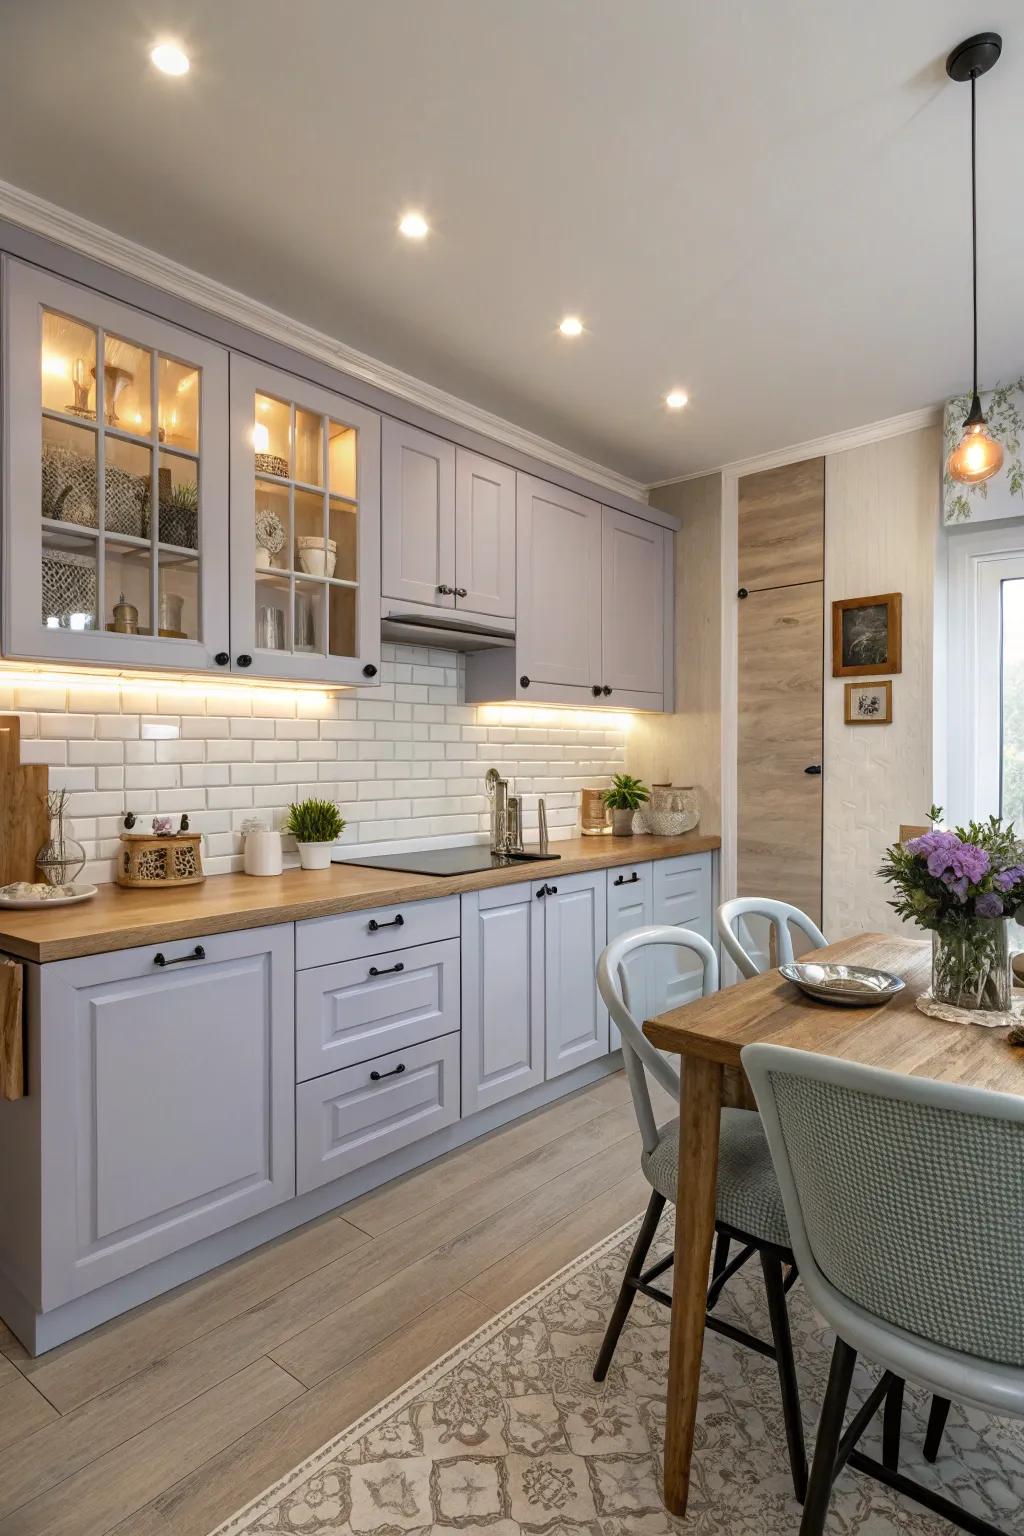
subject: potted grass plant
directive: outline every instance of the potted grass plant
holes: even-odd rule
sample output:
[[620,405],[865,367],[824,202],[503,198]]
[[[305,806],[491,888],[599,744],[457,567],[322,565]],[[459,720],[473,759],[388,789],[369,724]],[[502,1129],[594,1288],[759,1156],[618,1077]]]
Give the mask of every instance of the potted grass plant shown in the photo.
[[298,849],[301,867],[305,869],[322,869],[330,866],[332,847],[346,824],[336,805],[331,801],[312,798],[290,805],[283,831],[294,836]]
[[604,804],[612,811],[612,833],[617,836],[631,836],[634,815],[649,798],[649,791],[640,779],[628,774],[615,774],[611,786],[603,795]]

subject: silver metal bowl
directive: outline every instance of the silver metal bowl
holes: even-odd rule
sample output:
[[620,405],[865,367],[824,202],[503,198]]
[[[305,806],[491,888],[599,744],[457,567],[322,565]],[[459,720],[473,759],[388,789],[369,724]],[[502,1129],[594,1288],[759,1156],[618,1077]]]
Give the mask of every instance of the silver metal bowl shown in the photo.
[[847,1006],[877,1006],[888,1001],[904,989],[905,982],[894,974],[869,967],[820,962],[782,964],[779,968],[780,974],[816,1000]]

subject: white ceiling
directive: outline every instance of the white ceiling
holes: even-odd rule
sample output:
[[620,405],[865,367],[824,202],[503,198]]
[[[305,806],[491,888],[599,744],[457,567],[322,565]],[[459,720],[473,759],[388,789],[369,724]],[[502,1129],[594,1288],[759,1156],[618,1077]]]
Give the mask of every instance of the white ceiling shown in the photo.
[[[968,88],[947,81],[943,57],[964,35],[989,26],[1004,33],[1004,58],[979,89],[983,385],[1024,370],[1024,30],[1011,0],[817,0],[504,0],[0,0],[0,175],[245,292],[354,346],[645,483],[687,473],[926,406],[969,386]],[[174,81],[152,71],[147,49],[159,34],[178,36],[193,56],[190,75]],[[397,215],[411,205],[425,210],[434,232],[419,246],[396,235]],[[587,334],[567,343],[554,330],[565,311],[582,315]],[[670,415],[660,399],[673,384],[690,391],[690,407]]]

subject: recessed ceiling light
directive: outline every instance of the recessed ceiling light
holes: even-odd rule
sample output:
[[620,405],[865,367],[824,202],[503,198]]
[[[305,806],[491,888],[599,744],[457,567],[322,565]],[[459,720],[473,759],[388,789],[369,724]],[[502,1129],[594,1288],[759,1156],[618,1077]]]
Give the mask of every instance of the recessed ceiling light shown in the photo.
[[420,212],[412,211],[402,216],[399,223],[399,231],[408,238],[418,240],[423,238],[429,233],[429,226],[424,216]]
[[688,395],[683,390],[675,389],[669,392],[665,397],[665,403],[668,408],[674,410],[681,409],[687,405],[688,401]]
[[561,320],[558,327],[559,331],[563,336],[570,337],[577,337],[581,335],[584,328],[581,320],[576,315],[568,315]]
[[153,47],[150,54],[151,61],[161,72],[173,76],[180,76],[185,74],[189,71],[190,63],[188,56],[176,43],[164,42]]

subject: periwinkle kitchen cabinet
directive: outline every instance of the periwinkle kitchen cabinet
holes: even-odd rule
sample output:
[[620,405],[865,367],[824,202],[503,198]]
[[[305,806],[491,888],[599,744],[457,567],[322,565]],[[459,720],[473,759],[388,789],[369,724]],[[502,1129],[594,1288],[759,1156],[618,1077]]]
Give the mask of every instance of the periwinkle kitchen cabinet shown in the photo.
[[295,1195],[293,925],[283,924],[58,962],[30,971],[30,1095],[4,1110],[2,1152],[34,1171],[39,1242],[26,1242],[15,1200],[0,1236],[0,1253],[8,1270],[32,1253],[31,1272],[15,1276],[21,1292],[45,1312],[279,1204]]
[[[648,861],[640,861],[635,864],[607,872],[607,943],[630,930],[651,925],[654,921],[652,864]],[[650,952],[639,952],[627,958],[625,965],[628,988],[628,1003],[632,1013],[640,1021],[650,1016],[648,979],[650,967]],[[609,1049],[618,1049],[620,1041],[618,1028],[609,1020]]]
[[412,607],[414,615],[422,609],[510,621],[516,616],[516,537],[515,472],[509,467],[392,418],[384,418],[382,444],[382,598]]
[[609,1019],[596,987],[596,964],[606,941],[606,877],[604,869],[594,872],[554,878],[535,887],[535,897],[543,901],[544,927],[546,1078],[552,1079],[609,1053]]
[[462,895],[462,1114],[469,1115],[545,1081],[545,943],[544,900],[536,897],[537,884],[526,882]]
[[476,703],[504,701],[660,711],[672,707],[672,650],[673,534],[659,524],[609,507],[521,472],[517,477],[517,605],[515,647],[482,651],[466,657],[466,701]]

